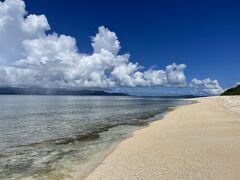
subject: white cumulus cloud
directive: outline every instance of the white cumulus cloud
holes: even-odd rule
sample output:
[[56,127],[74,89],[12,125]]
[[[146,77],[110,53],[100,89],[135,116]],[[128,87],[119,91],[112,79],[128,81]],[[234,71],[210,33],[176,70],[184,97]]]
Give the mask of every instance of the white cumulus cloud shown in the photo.
[[98,28],[98,34],[96,34],[96,36],[92,38],[92,46],[94,50],[94,53],[101,53],[101,50],[106,50],[110,52],[115,55],[117,55],[121,47],[120,46],[120,42],[119,42],[115,33],[108,30],[106,30],[106,28],[102,26]]
[[201,80],[194,78],[189,85],[191,87],[194,89],[194,93],[198,94],[209,95],[218,95],[223,92],[223,90],[221,86],[219,84],[217,80],[212,80],[208,78],[206,79]]
[[27,13],[25,9],[25,3],[21,0],[7,0],[3,2],[0,1],[0,64],[6,64],[17,61],[20,58],[24,57],[24,50],[22,44],[23,41],[27,39],[31,40],[45,35],[45,31],[50,29],[47,19],[44,15],[36,16],[38,15],[28,15],[26,18]]
[[77,47],[75,38],[70,36],[48,33],[50,26],[45,15],[28,14],[26,10],[24,1],[20,0],[6,0],[3,2],[0,1],[0,85],[55,87],[95,88],[129,87],[144,86],[172,86],[181,87],[186,86],[186,78],[184,72],[186,65],[182,63],[178,65],[174,63],[168,66],[163,70],[153,69],[145,70],[140,64],[131,62],[129,54],[118,54],[121,47],[116,34],[103,26],[100,26],[96,35],[92,39],[93,54],[88,54],[80,53]]

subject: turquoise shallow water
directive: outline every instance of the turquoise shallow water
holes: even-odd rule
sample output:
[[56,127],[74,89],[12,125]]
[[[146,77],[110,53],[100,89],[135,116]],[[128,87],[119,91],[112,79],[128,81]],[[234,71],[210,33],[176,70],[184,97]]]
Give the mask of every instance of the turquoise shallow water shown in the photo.
[[78,176],[88,172],[89,168],[94,166],[94,164],[101,161],[107,151],[112,145],[129,136],[133,130],[150,122],[157,119],[171,108],[186,102],[180,99],[158,98],[125,97],[83,96],[0,96],[0,179],[18,179],[22,178],[45,179],[70,179],[76,175]]

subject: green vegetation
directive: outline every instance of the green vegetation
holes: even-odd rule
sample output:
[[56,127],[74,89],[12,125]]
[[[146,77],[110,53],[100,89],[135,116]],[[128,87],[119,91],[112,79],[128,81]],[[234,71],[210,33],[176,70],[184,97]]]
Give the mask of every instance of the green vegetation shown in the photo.
[[231,88],[222,93],[221,96],[232,95],[240,95],[240,85],[237,86],[232,88]]

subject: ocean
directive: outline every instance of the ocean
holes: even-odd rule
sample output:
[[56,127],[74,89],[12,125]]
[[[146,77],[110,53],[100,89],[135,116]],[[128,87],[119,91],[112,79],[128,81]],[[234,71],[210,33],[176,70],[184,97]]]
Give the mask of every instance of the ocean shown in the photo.
[[168,111],[177,106],[189,102],[182,99],[150,97],[114,96],[26,96],[2,95],[0,98],[0,179],[72,179],[75,177],[83,177],[93,169],[97,164],[101,162],[104,158],[115,146],[120,141],[130,136],[135,129],[145,126],[150,122],[159,119]]

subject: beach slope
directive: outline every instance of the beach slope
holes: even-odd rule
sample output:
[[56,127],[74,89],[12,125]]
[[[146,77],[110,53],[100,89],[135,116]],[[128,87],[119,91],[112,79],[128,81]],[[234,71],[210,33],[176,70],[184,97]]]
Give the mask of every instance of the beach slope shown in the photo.
[[133,136],[120,143],[116,148],[86,179],[91,180],[100,179],[104,180],[111,179],[111,180],[126,179],[136,180],[143,179],[184,179],[182,180],[209,179],[223,180],[230,179],[239,179],[240,173],[240,97],[209,97],[196,99],[198,103],[179,107],[167,114],[162,120],[154,122],[147,127],[136,131]]

